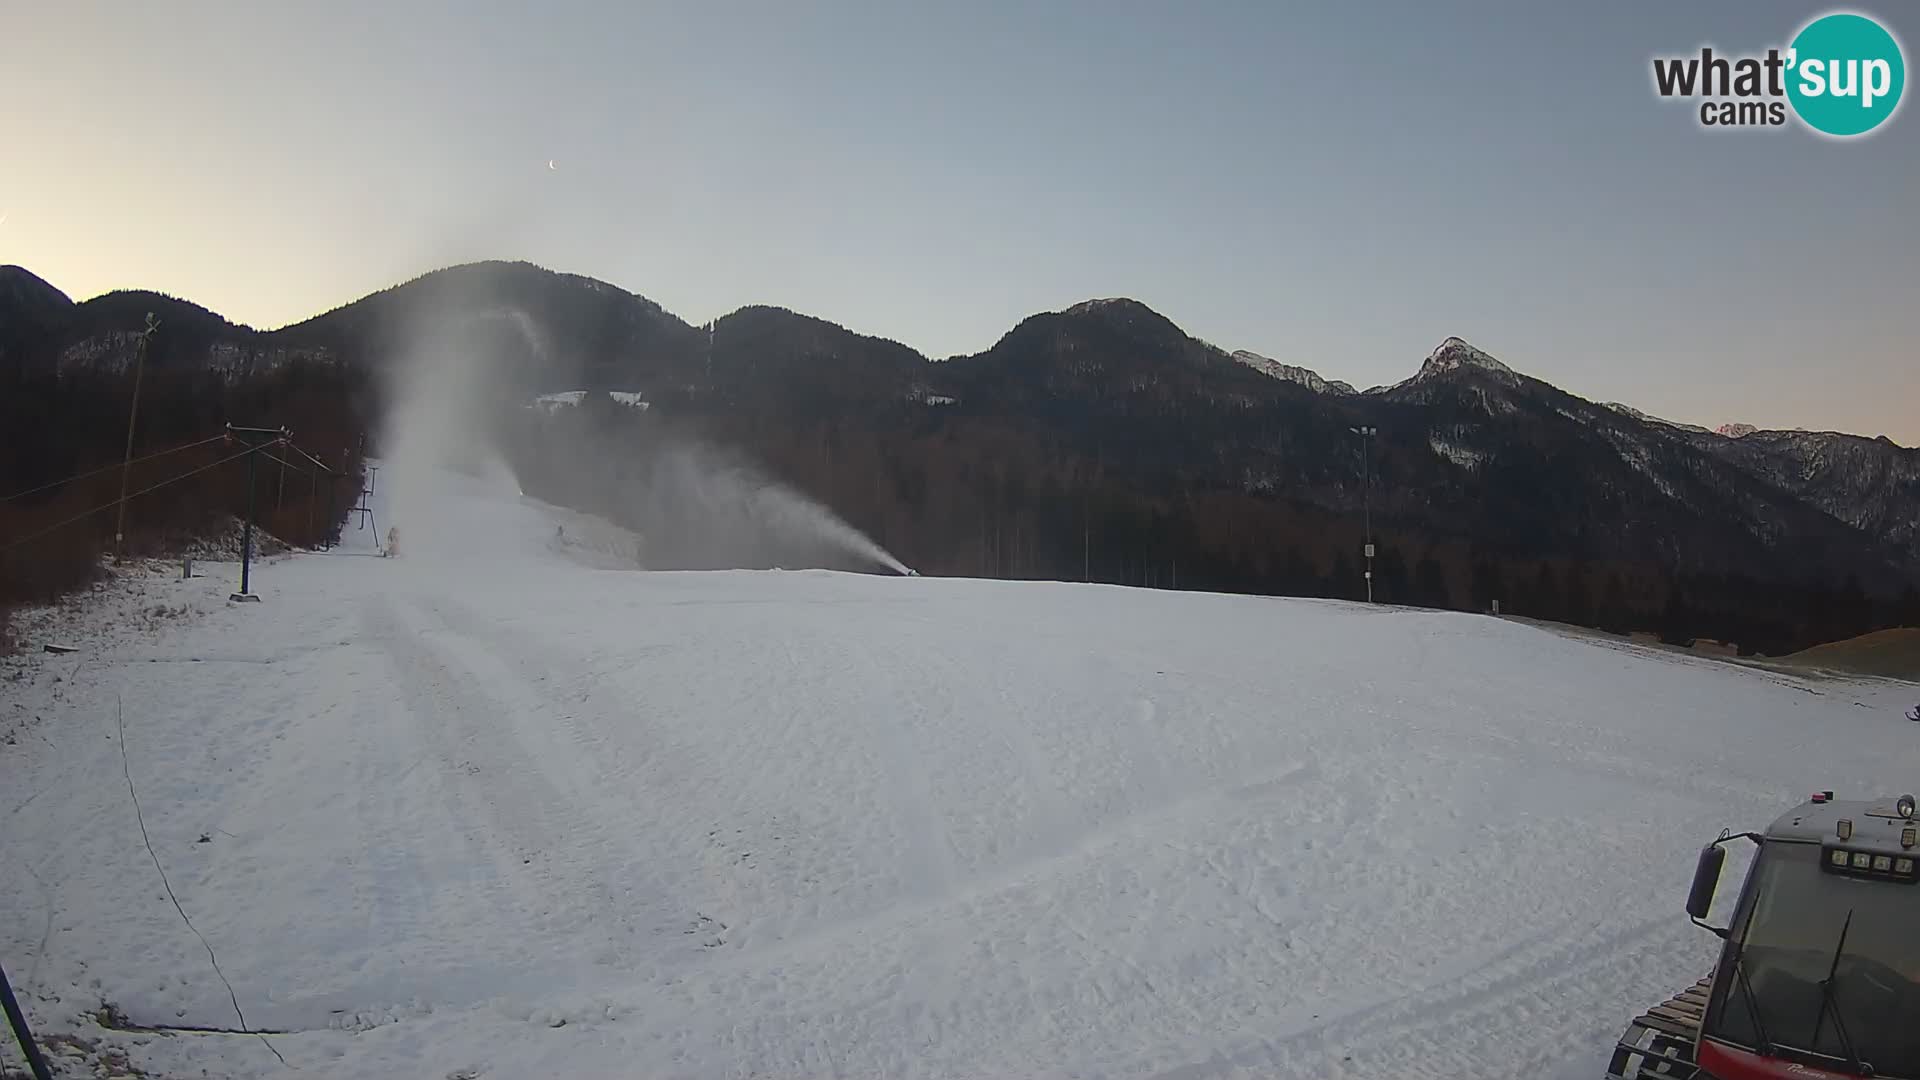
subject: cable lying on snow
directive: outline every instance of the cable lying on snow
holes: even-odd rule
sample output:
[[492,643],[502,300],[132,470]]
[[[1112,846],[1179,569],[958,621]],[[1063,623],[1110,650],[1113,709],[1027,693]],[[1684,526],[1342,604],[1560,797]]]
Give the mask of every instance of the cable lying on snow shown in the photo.
[[264,1034],[250,1030],[233,988],[219,965],[212,946],[191,922],[174,892],[149,838],[131,775],[125,736],[123,697],[116,693],[116,714],[123,768],[142,838],[169,898],[187,926],[199,940],[208,953],[213,970],[227,989],[238,1019],[240,1033],[255,1035],[283,1065],[291,1067]]

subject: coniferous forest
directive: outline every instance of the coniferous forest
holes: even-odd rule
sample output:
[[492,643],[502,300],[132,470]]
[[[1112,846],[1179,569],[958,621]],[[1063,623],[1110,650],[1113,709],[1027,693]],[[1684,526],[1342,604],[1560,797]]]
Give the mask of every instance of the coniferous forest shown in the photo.
[[[136,377],[140,400],[126,490],[168,485],[128,501],[126,551],[159,553],[193,535],[226,528],[248,503],[245,447],[221,439],[139,460],[219,434],[225,424],[286,428],[330,473],[291,455],[254,460],[253,500],[263,528],[296,546],[328,543],[359,489],[362,453],[376,453],[388,377],[430,322],[488,385],[496,434],[528,494],[604,515],[641,532],[652,568],[825,565],[873,572],[873,563],[774,532],[747,543],[721,544],[726,515],[705,482],[721,474],[736,492],[774,483],[820,504],[922,574],[1100,582],[1135,587],[1364,599],[1365,540],[1374,540],[1373,599],[1388,603],[1511,614],[1687,642],[1704,637],[1770,656],[1888,626],[1920,624],[1920,451],[1842,433],[1762,432],[1735,439],[1578,399],[1449,338],[1402,384],[1365,393],[1322,391],[1255,369],[1130,300],[1097,301],[1026,319],[983,353],[932,361],[904,346],[771,306],[746,307],[708,327],[691,327],[648,301],[605,284],[518,264],[480,264],[431,274],[286,329],[262,333],[170,296],[122,292],[76,304],[17,267],[0,271],[0,495],[39,490],[0,502],[0,603],[41,602],[89,581],[112,544],[116,513],[86,513],[118,498]],[[577,406],[531,408],[538,394],[585,389]],[[160,321],[139,355],[147,314]]]

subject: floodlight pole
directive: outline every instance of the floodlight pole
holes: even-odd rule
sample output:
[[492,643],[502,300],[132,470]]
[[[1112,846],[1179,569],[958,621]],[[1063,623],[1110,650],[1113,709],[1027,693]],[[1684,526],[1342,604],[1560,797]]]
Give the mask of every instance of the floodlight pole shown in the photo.
[[1363,452],[1363,502],[1365,577],[1367,603],[1373,603],[1373,562],[1375,551],[1371,530],[1370,505],[1371,483],[1371,442],[1379,434],[1376,426],[1362,426],[1349,429],[1361,437]]
[[1089,500],[1083,494],[1083,582],[1090,582],[1090,511]]

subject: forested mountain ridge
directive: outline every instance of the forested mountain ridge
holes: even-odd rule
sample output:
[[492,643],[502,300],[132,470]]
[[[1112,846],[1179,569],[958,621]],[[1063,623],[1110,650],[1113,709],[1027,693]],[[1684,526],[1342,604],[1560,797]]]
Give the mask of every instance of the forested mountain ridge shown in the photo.
[[[148,361],[158,367],[253,373],[295,363],[379,371],[428,338],[485,355],[512,372],[511,395],[583,390],[636,394],[651,407],[621,413],[634,454],[669,427],[733,448],[829,506],[905,560],[929,573],[1056,577],[1238,591],[1358,596],[1363,504],[1370,507],[1380,553],[1376,593],[1384,600],[1478,609],[1503,599],[1503,609],[1611,627],[1713,636],[1773,652],[1909,619],[1920,569],[1920,451],[1855,436],[1793,432],[1708,433],[1570,395],[1450,336],[1401,383],[1359,392],[1304,369],[1203,343],[1139,301],[1113,297],[1027,317],[984,352],[942,360],[779,307],[754,305],[698,327],[615,285],[519,263],[481,263],[437,271],[280,330],[255,331],[176,299],[125,292],[65,306],[13,268],[0,273],[0,365],[65,372],[124,370],[148,310],[161,318]],[[1378,428],[1370,448],[1353,432]]]

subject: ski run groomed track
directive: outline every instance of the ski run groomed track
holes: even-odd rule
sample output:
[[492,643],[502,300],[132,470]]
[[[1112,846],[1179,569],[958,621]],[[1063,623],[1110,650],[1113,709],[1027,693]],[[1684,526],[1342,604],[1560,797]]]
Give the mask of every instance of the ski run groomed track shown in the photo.
[[[1855,797],[1920,788],[1920,729],[1901,718],[1913,686],[1796,678],[1465,614],[1096,586],[792,572],[650,573],[620,568],[563,514],[494,484],[449,476],[433,539],[380,559],[351,524],[342,548],[257,565],[258,604],[228,604],[238,566],[151,567],[36,625],[71,638],[77,653],[23,653],[0,668],[0,958],[42,1036],[71,1036],[157,1075],[400,1077],[1595,1077],[1628,1018],[1705,974],[1715,942],[1681,913],[1696,850],[1724,828],[1757,828],[1818,787]],[[245,1034],[103,1030],[92,1015],[108,1003],[125,1026],[236,1029],[234,999],[298,1074]],[[162,884],[154,858],[232,987],[232,998]],[[128,774],[155,854],[141,842]]]

